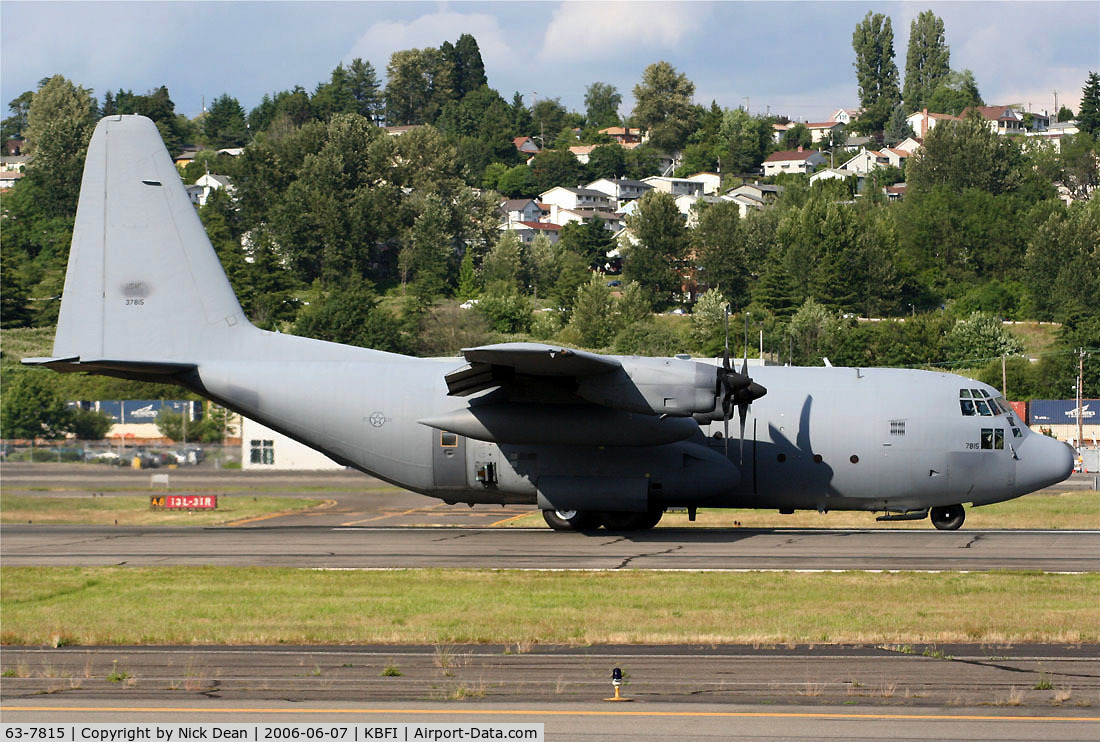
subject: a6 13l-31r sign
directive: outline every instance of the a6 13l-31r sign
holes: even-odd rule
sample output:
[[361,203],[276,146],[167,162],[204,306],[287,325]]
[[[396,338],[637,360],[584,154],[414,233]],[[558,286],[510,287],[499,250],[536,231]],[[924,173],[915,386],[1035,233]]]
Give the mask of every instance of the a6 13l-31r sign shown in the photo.
[[159,495],[150,497],[150,505],[152,509],[201,510],[210,510],[217,509],[217,495]]

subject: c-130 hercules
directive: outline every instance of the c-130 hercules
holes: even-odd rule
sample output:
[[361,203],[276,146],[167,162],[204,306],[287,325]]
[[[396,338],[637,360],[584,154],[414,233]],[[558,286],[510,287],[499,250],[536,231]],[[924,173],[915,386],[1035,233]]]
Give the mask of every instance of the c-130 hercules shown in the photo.
[[[261,330],[248,323],[153,123],[142,116],[112,116],[98,123],[88,151],[52,358],[24,359],[26,365],[180,385],[315,448],[339,462],[403,487],[450,502],[537,504],[551,528],[651,529],[668,507],[752,508],[880,511],[885,519],[930,519],[939,529],[957,529],[964,520],[963,502],[982,505],[1014,498],[1065,479],[1073,467],[1070,447],[1026,429],[993,387],[959,376],[929,371],[873,368],[761,367],[746,371],[691,359],[608,356],[543,344],[511,343],[465,349],[461,359],[421,359]],[[739,440],[718,438],[736,412]]]

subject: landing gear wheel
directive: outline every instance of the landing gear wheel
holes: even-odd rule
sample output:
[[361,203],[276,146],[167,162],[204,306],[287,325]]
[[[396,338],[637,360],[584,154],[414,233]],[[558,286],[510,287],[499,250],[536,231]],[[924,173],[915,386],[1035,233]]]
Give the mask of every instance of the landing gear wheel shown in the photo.
[[562,531],[577,531],[599,527],[599,520],[591,513],[586,511],[568,510],[543,510],[542,514],[545,521],[553,530]]
[[965,519],[965,510],[961,504],[955,505],[932,507],[929,512],[930,519],[935,528],[941,530],[956,530],[961,527]]
[[664,514],[664,509],[660,508],[644,512],[599,512],[599,518],[605,529],[613,531],[632,531],[647,530],[655,527]]

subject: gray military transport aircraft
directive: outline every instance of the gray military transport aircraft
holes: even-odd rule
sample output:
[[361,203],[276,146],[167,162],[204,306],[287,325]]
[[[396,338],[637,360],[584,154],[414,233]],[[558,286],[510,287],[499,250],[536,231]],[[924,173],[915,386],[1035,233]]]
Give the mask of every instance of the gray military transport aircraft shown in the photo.
[[[731,368],[728,351],[721,365],[688,358],[618,357],[541,344],[507,343],[462,350],[463,359],[422,359],[260,330],[247,321],[154,124],[142,116],[113,116],[100,121],[89,146],[52,358],[25,358],[25,365],[180,385],[373,476],[449,503],[520,503],[538,505],[550,527],[561,530],[599,528],[634,530],[653,528],[667,508],[721,507],[877,511],[887,520],[929,519],[937,529],[958,529],[965,519],[963,504],[984,505],[1020,496],[1067,478],[1073,465],[1069,446],[1026,429],[994,388],[967,378],[940,372],[879,368],[787,367]],[[732,442],[727,429],[736,411],[740,437]]]

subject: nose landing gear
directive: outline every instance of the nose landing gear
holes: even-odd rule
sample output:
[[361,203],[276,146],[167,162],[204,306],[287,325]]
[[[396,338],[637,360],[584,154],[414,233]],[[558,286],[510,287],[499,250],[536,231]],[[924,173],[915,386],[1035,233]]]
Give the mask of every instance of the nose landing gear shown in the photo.
[[965,510],[961,504],[935,507],[930,508],[929,513],[930,520],[936,529],[943,530],[956,530],[961,527],[965,519]]

